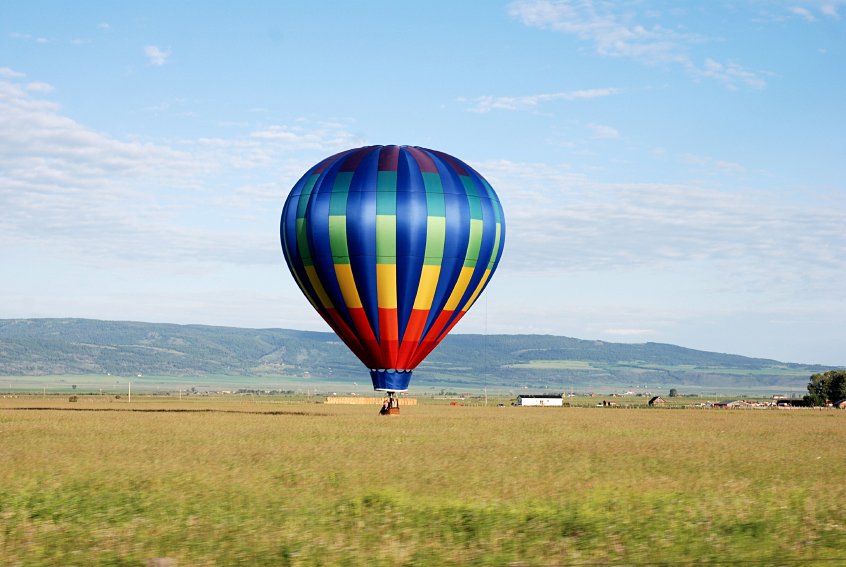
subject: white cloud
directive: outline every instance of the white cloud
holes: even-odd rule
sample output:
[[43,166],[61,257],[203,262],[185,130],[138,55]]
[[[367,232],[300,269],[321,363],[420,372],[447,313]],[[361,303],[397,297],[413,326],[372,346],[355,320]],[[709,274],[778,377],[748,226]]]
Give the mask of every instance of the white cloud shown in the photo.
[[25,76],[25,74],[20,72],[15,71],[7,67],[0,67],[0,78],[20,78]]
[[837,5],[833,3],[825,3],[821,5],[820,9],[823,14],[829,17],[836,18],[840,18],[837,9]]
[[621,137],[618,130],[610,126],[598,124],[589,124],[588,127],[593,133],[593,137],[599,139],[617,139]]
[[742,174],[746,172],[746,169],[741,165],[737,163],[729,161],[723,160],[717,160],[713,163],[717,169],[723,172],[737,174]]
[[846,1],[842,0],[806,0],[800,5],[788,6],[787,11],[802,18],[808,22],[814,22],[818,21],[816,13],[829,18],[835,19],[839,19],[838,7],[846,5]]
[[97,29],[109,30],[111,27],[109,23],[105,22],[102,22],[97,25]]
[[679,66],[697,76],[717,79],[730,88],[735,88],[738,83],[761,89],[766,83],[761,73],[746,69],[735,63],[721,64],[708,57],[703,67],[697,64],[691,54],[692,47],[708,40],[693,33],[681,32],[658,25],[646,26],[638,21],[638,16],[645,18],[647,14],[635,14],[632,4],[597,0],[518,0],[510,5],[509,14],[525,25],[571,35],[592,45],[599,55],[631,59],[647,65],[667,64]]
[[509,270],[553,274],[560,278],[591,271],[621,271],[647,268],[681,270],[703,265],[721,276],[717,280],[728,289],[777,294],[784,296],[819,293],[819,297],[846,299],[846,290],[839,285],[842,266],[836,259],[846,257],[846,236],[840,228],[846,205],[843,199],[828,202],[805,195],[803,203],[783,201],[771,194],[753,191],[729,192],[698,184],[618,183],[598,183],[585,176],[572,173],[570,169],[535,163],[498,162],[473,164],[496,188],[505,209],[508,235],[503,267]]
[[48,83],[40,82],[31,82],[26,85],[26,90],[30,92],[45,93],[49,93],[53,91],[54,87]]
[[255,139],[260,139],[287,142],[296,142],[300,140],[301,136],[292,132],[283,126],[274,125],[263,130],[252,132],[251,137]]
[[728,88],[733,90],[737,88],[738,83],[742,83],[749,87],[757,89],[761,89],[766,86],[766,82],[762,79],[761,74],[745,69],[739,65],[734,63],[722,64],[709,58],[705,62],[703,66],[694,70],[695,74],[720,81]]
[[599,54],[631,58],[649,63],[682,62],[687,60],[684,45],[693,41],[695,36],[684,34],[658,26],[647,28],[635,21],[627,10],[617,10],[623,5],[609,2],[555,0],[526,0],[512,3],[509,9],[510,15],[528,26],[551,30],[574,35],[593,44]]
[[684,154],[680,157],[685,163],[693,165],[706,171],[717,172],[739,175],[747,173],[746,168],[740,164],[726,160],[715,159],[710,157],[691,154]]
[[[0,208],[5,211],[0,224],[0,237],[5,246],[42,244],[75,257],[84,250],[95,263],[108,255],[114,259],[132,251],[141,256],[160,255],[166,248],[155,250],[180,230],[157,204],[155,197],[148,188],[157,183],[164,183],[173,190],[186,190],[196,186],[196,180],[203,168],[185,152],[151,144],[119,141],[91,130],[59,113],[58,106],[51,102],[30,98],[27,89],[13,83],[0,82],[0,169],[5,173],[0,180]],[[170,241],[179,250],[178,242],[192,239],[188,231],[182,231],[184,238]]]
[[815,21],[816,18],[813,15],[809,10],[803,7],[799,6],[794,6],[789,8],[789,11],[803,18],[807,21]]
[[[159,266],[181,267],[187,263],[212,262],[235,264],[277,263],[276,225],[286,193],[301,174],[326,154],[349,146],[357,139],[337,123],[299,124],[295,127],[275,126],[256,131],[256,135],[229,139],[183,140],[178,147],[159,144],[116,140],[62,115],[59,106],[49,100],[33,97],[33,92],[48,93],[48,89],[0,79],[0,203],[0,248],[50,251],[71,261],[98,267],[155,262]],[[293,139],[280,136],[281,132],[291,132]]]
[[468,100],[474,104],[467,110],[478,113],[486,113],[492,110],[506,110],[510,111],[529,110],[535,110],[543,103],[558,101],[586,100],[614,95],[621,91],[613,88],[598,88],[596,89],[586,89],[543,94],[520,96],[483,96]]
[[[309,123],[292,125],[272,125],[250,132],[246,138],[202,138],[197,141],[198,150],[213,153],[218,163],[239,169],[258,169],[272,166],[289,167],[286,157],[294,152],[313,152],[319,157],[348,148],[365,145],[365,141],[358,136],[347,131],[344,125],[330,122]],[[313,163],[298,162],[301,167],[300,174]]]
[[163,51],[158,47],[154,45],[149,45],[144,47],[144,54],[148,57],[150,64],[157,66],[161,66],[167,63],[167,61],[171,54],[171,51]]
[[19,40],[24,41],[29,41],[41,44],[45,44],[51,41],[47,38],[39,36],[37,37],[27,33],[12,32],[9,35],[10,38]]

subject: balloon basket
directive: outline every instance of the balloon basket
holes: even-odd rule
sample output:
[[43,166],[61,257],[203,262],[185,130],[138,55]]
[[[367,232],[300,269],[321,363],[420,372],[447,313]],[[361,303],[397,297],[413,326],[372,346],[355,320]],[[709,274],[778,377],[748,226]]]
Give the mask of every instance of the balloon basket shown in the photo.
[[393,391],[388,391],[388,397],[384,402],[382,408],[379,413],[382,415],[400,415],[399,403],[399,399]]

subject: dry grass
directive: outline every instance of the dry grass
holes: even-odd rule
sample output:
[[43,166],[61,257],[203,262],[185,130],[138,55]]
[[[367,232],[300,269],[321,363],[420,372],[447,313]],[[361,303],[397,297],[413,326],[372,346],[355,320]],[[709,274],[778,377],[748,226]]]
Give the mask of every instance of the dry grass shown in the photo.
[[[671,410],[576,408],[493,408],[423,405],[405,408],[399,417],[378,417],[377,407],[219,402],[162,402],[148,397],[120,403],[63,400],[0,400],[0,558],[11,565],[142,565],[151,558],[170,557],[180,565],[324,565],[555,564],[696,561],[820,561],[846,557],[846,482],[846,412],[822,411]],[[49,410],[13,409],[38,405],[53,407]]]

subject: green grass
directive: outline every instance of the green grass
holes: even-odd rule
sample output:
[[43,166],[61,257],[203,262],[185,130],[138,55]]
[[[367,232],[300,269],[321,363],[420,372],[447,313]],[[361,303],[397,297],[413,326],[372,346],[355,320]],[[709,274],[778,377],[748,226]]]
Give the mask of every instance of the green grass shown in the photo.
[[506,365],[507,368],[516,368],[554,370],[594,370],[598,368],[591,363],[585,361],[571,360],[533,360],[528,362]]
[[[0,563],[15,565],[144,565],[150,558],[171,557],[181,565],[331,565],[556,564],[696,561],[821,562],[846,556],[846,482],[846,412],[805,410],[780,411],[474,407],[432,404],[403,408],[401,417],[381,418],[371,406],[335,406],[304,402],[182,401],[133,397],[133,403],[92,397],[76,403],[35,397],[0,401]],[[53,408],[46,410],[13,409],[38,405]]]
[[76,375],[9,376],[0,377],[0,396],[11,393],[39,393],[43,391],[47,394],[97,394],[102,393],[127,394],[129,381],[133,393],[169,392],[177,396],[179,390],[187,391],[192,388],[202,391],[236,390],[241,388],[265,390],[285,390],[305,392],[319,390],[323,392],[356,392],[360,394],[373,392],[369,376],[364,371],[357,380],[346,377],[331,379],[323,377],[304,378],[300,376],[268,375],[247,377],[216,374],[209,374],[201,376],[165,376],[153,375],[131,376],[112,376],[100,374]]
[[803,378],[808,376],[808,370],[804,368],[790,368],[782,366],[769,366],[762,368],[741,368],[710,366],[700,366],[689,364],[679,364],[671,365],[651,364],[637,361],[604,365],[605,368],[626,367],[631,366],[646,370],[658,370],[681,373],[699,373],[721,375],[732,375],[742,377],[766,376],[771,377],[775,376],[789,378]]
[[808,376],[808,370],[804,368],[789,368],[781,366],[775,366],[755,369],[709,366],[699,366],[691,364],[654,364],[641,361],[627,361],[605,363],[563,359],[561,360],[532,360],[528,362],[504,365],[508,368],[543,370],[616,370],[621,369],[656,370],[686,374],[691,373],[699,373],[719,375],[734,375],[743,377],[758,376],[778,376],[788,378]]

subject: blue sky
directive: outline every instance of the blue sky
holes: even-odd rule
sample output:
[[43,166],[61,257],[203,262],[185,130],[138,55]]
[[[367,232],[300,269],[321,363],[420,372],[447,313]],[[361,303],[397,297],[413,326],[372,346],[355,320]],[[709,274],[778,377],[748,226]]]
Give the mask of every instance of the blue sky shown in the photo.
[[5,0],[0,12],[0,317],[74,317],[326,330],[287,273],[278,241],[279,214],[288,190],[310,165],[339,150],[369,144],[412,144],[446,151],[470,163],[492,183],[503,203],[509,230],[505,252],[494,281],[456,332],[547,333],[620,342],[656,342],[798,362],[846,365],[846,166],[846,1],[653,2],[643,1],[392,2],[57,2]]

